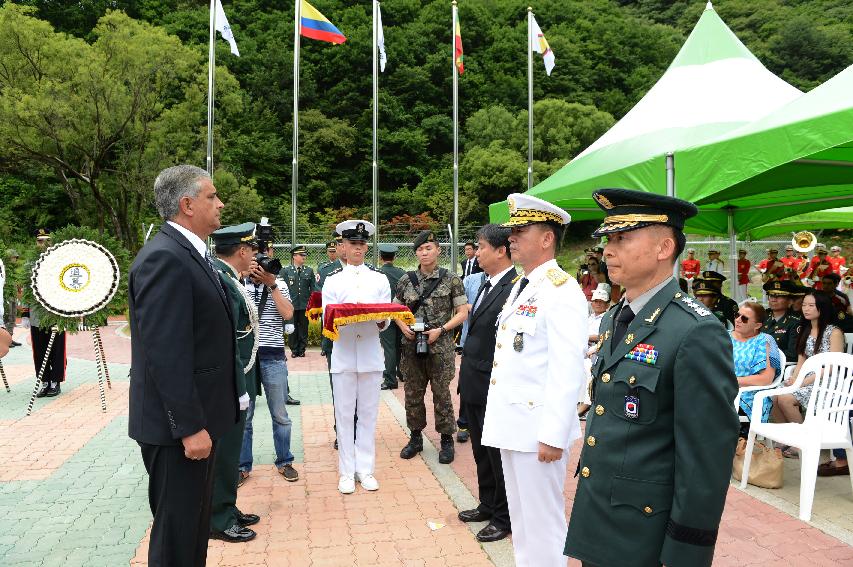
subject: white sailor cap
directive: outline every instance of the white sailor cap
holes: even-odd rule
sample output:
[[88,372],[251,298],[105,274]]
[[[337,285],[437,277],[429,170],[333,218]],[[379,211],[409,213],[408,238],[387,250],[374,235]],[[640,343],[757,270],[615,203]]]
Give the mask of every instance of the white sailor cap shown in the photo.
[[501,225],[507,227],[517,227],[537,223],[544,223],[549,222],[561,226],[569,224],[572,217],[564,210],[544,200],[526,194],[514,193],[507,198],[510,216],[509,220]]
[[347,220],[340,223],[336,226],[336,232],[339,233],[344,240],[357,241],[362,241],[366,242],[375,232],[375,227],[371,222],[364,220],[357,219],[353,220]]

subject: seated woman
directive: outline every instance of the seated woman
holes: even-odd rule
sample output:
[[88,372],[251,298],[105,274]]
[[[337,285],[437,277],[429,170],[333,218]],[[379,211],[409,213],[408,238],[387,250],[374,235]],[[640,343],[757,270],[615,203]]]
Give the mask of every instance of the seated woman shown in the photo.
[[[777,344],[769,334],[759,332],[766,318],[766,312],[763,306],[754,302],[745,302],[740,306],[738,315],[735,319],[734,328],[730,333],[733,350],[734,365],[739,387],[754,386],[765,386],[771,384],[781,371],[781,359]],[[751,417],[755,391],[743,392],[740,398],[739,414]],[[772,402],[767,398],[763,404],[761,420],[766,423],[769,419]],[[750,423],[743,423],[741,429],[740,436],[747,437]]]
[[[803,323],[800,327],[796,347],[798,356],[797,365],[790,378],[785,383],[786,387],[793,384],[807,358],[819,353],[830,352],[844,352],[844,337],[842,331],[834,325],[835,311],[830,297],[822,291],[810,290],[804,298],[802,303]],[[807,407],[816,376],[811,373],[804,378],[800,387],[795,392],[774,397],[774,406],[772,412],[775,423],[803,423],[802,411]],[[843,462],[837,466],[847,466],[846,460],[838,459]],[[786,456],[796,456],[789,451],[785,451]]]

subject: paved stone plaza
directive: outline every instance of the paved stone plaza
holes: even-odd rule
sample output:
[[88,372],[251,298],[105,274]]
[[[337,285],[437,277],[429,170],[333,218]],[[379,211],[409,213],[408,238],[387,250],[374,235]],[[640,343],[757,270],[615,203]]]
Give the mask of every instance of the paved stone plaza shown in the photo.
[[[455,519],[458,511],[475,505],[476,479],[470,445],[457,444],[457,460],[449,466],[437,463],[438,433],[426,431],[429,441],[422,456],[405,462],[397,456],[407,439],[401,389],[384,393],[377,426],[377,477],[382,488],[375,494],[359,490],[346,497],[337,492],[336,454],[332,447],[332,408],[325,359],[312,350],[305,359],[289,360],[292,395],[302,401],[302,406],[288,406],[293,423],[293,451],[301,480],[288,484],[275,472],[270,419],[261,400],[255,420],[255,470],[238,494],[241,510],[261,515],[257,538],[247,544],[210,543],[208,565],[327,566],[512,566],[510,540],[481,546],[473,535],[483,524],[468,526]],[[146,494],[146,477],[137,445],[127,437],[127,402],[130,344],[117,321],[103,332],[113,387],[107,391],[107,413],[101,413],[91,335],[85,332],[68,338],[68,378],[59,397],[37,400],[32,416],[24,416],[35,378],[27,334],[19,328],[14,336],[25,344],[2,359],[12,393],[0,392],[0,516],[4,519],[0,539],[0,565],[83,567],[145,565],[150,517]],[[853,498],[849,477],[818,478],[812,524],[798,521],[799,460],[786,460],[785,487],[779,490],[730,488],[714,564],[721,566],[853,566]],[[570,474],[566,484],[567,512],[571,507],[575,482]],[[568,469],[576,469],[577,449]]]

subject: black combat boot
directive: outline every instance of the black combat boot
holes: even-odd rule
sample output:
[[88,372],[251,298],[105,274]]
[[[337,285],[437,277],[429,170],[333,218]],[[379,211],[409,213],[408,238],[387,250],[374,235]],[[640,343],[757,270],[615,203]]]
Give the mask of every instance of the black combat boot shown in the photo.
[[453,436],[448,434],[441,434],[441,448],[439,452],[439,463],[444,464],[449,464],[453,462],[455,455]]
[[413,430],[411,433],[410,439],[407,445],[401,450],[400,457],[404,459],[410,459],[414,457],[419,453],[423,451],[423,440],[421,430]]

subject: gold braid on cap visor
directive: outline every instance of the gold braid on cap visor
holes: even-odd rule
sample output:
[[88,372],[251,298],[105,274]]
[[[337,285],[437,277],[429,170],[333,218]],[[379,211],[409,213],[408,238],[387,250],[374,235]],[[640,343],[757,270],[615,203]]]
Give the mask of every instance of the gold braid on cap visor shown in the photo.
[[551,221],[561,225],[566,224],[561,215],[553,212],[534,209],[518,209],[511,213],[509,222],[506,225],[512,225],[545,222]]
[[606,225],[624,223],[626,224],[631,223],[647,222],[662,223],[668,222],[668,215],[629,214],[624,214],[622,215],[609,215],[603,220]]

